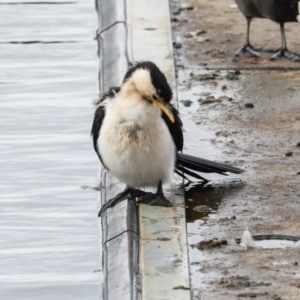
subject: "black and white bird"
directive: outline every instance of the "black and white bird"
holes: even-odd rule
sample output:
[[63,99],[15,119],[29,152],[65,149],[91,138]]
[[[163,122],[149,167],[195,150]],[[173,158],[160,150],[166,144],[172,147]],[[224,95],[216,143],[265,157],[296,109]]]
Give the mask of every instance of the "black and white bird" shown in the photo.
[[[172,175],[174,171],[183,177],[189,175],[199,179],[204,179],[197,172],[225,174],[226,171],[238,174],[243,172],[243,170],[223,164],[180,153],[183,147],[183,140],[182,123],[177,110],[170,102],[172,98],[172,91],[165,76],[153,62],[143,61],[135,64],[126,74],[121,87],[112,87],[98,102],[91,131],[94,147],[102,164],[121,182],[126,184],[126,189],[115,197],[104,204],[99,212],[98,217],[107,209],[128,198],[142,197],[138,202],[161,206],[171,206],[170,201],[164,196],[162,184],[171,181]],[[148,193],[138,189],[145,187],[157,187],[157,193]]]
[[250,33],[250,25],[253,18],[264,18],[272,20],[280,25],[281,37],[281,46],[279,50],[273,52],[279,51],[271,57],[271,60],[275,60],[284,57],[290,60],[295,61],[300,61],[300,56],[297,54],[291,52],[287,49],[285,31],[284,27],[285,23],[290,22],[300,22],[300,18],[299,14],[300,8],[300,0],[235,0],[236,3],[239,9],[245,17],[247,21],[246,43],[241,49],[237,51],[236,56],[240,56],[247,52],[254,56],[258,57],[261,55],[257,52],[263,49],[255,49],[250,43],[249,37]]

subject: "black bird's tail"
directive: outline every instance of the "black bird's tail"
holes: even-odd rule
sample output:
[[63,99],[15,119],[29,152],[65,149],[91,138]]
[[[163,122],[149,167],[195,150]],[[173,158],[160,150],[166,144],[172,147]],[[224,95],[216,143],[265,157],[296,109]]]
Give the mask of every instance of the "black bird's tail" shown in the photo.
[[244,172],[244,170],[234,167],[228,165],[223,163],[216,162],[201,158],[181,153],[177,153],[176,169],[176,173],[183,177],[184,177],[184,174],[200,179],[208,181],[193,171],[204,173],[217,173],[223,175],[227,175],[224,173],[229,172],[239,174]]

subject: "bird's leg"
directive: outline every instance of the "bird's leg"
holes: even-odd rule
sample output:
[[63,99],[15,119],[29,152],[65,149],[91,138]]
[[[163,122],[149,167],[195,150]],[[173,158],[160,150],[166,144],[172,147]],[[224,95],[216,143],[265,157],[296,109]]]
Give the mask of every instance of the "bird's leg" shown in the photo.
[[137,189],[129,188],[131,187],[126,187],[124,191],[120,193],[116,196],[105,203],[101,208],[98,214],[98,217],[100,217],[103,213],[105,211],[109,208],[114,206],[119,203],[129,198],[134,198],[149,194],[149,193]]
[[163,192],[162,183],[163,182],[159,181],[157,192],[154,194],[149,193],[143,196],[142,197],[138,202],[155,206],[163,206],[167,207],[171,206],[171,202],[165,197]]
[[281,39],[282,44],[280,50],[274,55],[269,59],[272,60],[276,60],[282,57],[284,57],[292,61],[296,62],[300,62],[300,55],[291,52],[287,49],[285,32],[284,25],[284,23],[280,23]]
[[247,22],[247,26],[246,41],[244,46],[236,52],[235,56],[241,56],[245,54],[247,52],[251,54],[251,55],[256,57],[260,57],[260,54],[256,51],[260,51],[263,49],[258,48],[254,48],[250,43],[250,27],[252,19],[253,18],[247,17],[246,18]]

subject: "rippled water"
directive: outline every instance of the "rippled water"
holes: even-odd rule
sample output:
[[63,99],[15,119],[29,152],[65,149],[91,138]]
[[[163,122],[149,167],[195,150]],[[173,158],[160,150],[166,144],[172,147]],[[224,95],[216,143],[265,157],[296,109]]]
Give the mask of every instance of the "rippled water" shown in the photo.
[[97,214],[97,201],[98,193],[80,190],[80,185],[96,183],[98,172],[98,162],[93,150],[89,133],[93,116],[92,99],[98,96],[97,69],[98,64],[96,43],[92,38],[92,32],[96,27],[96,15],[94,9],[94,1],[73,1],[57,3],[53,1],[21,2],[13,0],[0,2],[0,131],[0,207],[0,300],[95,299],[99,299],[100,273],[95,271],[101,267],[100,260],[99,237]]

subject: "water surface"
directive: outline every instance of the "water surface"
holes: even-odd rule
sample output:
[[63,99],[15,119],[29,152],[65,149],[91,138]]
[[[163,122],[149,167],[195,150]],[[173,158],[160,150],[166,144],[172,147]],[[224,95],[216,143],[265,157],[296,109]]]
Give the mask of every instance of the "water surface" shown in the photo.
[[101,267],[97,213],[97,193],[90,191],[82,191],[79,185],[96,183],[98,172],[98,161],[93,151],[89,133],[93,116],[92,100],[98,95],[97,68],[98,64],[96,43],[92,38],[92,32],[96,27],[96,17],[93,1],[51,1],[23,2],[15,1],[0,2],[0,114],[0,182],[0,257],[0,299],[4,300],[99,299],[100,272],[93,272]]

